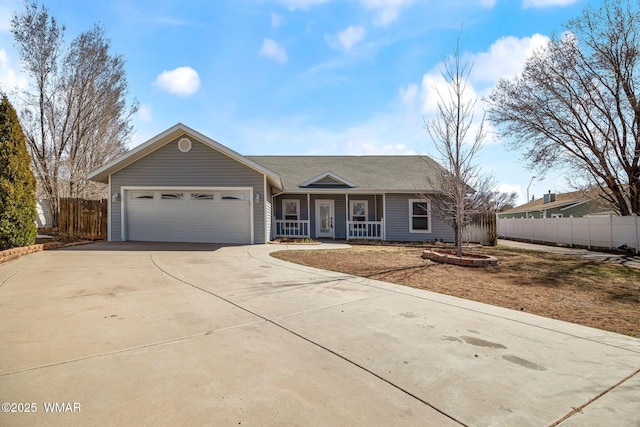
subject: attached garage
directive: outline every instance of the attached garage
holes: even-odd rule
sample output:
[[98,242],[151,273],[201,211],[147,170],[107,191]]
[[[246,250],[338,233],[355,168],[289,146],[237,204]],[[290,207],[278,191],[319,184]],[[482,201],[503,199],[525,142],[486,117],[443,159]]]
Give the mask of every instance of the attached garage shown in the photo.
[[90,173],[89,179],[106,184],[109,190],[108,223],[108,240],[115,241],[196,242],[238,244],[262,244],[268,242],[271,234],[272,196],[284,188],[279,174],[180,123]]
[[124,216],[125,240],[140,241],[188,242],[250,244],[252,232],[251,199],[251,190],[239,188],[157,189],[129,189],[125,187],[123,192],[125,200],[124,207]]

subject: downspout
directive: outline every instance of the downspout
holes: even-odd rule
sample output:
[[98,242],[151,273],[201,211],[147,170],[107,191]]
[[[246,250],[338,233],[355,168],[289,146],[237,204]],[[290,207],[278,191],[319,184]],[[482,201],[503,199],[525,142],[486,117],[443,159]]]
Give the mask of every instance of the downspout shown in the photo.
[[[112,241],[111,232],[111,224],[112,212],[111,214],[112,206],[112,193],[111,174],[109,174],[108,177],[108,189],[107,206],[108,204],[107,211],[107,241],[111,242]],[[637,249],[637,244],[636,247]]]

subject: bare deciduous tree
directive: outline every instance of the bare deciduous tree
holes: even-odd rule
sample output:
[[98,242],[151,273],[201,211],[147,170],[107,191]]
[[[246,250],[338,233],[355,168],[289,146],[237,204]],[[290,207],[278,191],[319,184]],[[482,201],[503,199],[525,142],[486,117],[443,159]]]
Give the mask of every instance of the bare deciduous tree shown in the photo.
[[135,100],[131,106],[127,106],[128,87],[123,57],[110,53],[110,43],[100,26],[96,25],[73,40],[69,46],[65,46],[63,35],[65,30],[49,13],[46,7],[31,2],[27,4],[23,12],[12,17],[11,24],[15,41],[24,69],[31,81],[31,85],[21,95],[23,109],[20,117],[27,139],[40,189],[49,200],[55,227],[58,222],[59,198],[64,197],[78,197],[93,198],[103,195],[104,189],[86,181],[85,176],[91,171],[125,151],[127,143],[132,133],[131,119],[138,106]]
[[433,207],[434,213],[454,228],[458,256],[462,256],[462,228],[471,221],[474,210],[472,195],[474,191],[470,185],[477,184],[481,181],[478,165],[475,164],[475,157],[483,146],[486,135],[483,116],[476,128],[472,130],[475,120],[474,113],[478,99],[469,95],[468,81],[472,66],[461,61],[458,40],[454,54],[445,60],[441,73],[447,84],[445,93],[436,88],[439,99],[435,118],[425,122],[425,127],[440,155],[440,161],[446,170],[441,172],[435,184],[441,193]]
[[605,0],[600,8],[587,7],[581,16],[568,22],[562,35],[553,37],[547,46],[533,55],[526,63],[522,75],[510,80],[501,80],[490,95],[488,117],[510,141],[512,147],[524,150],[524,155],[533,166],[543,171],[553,167],[564,167],[571,175],[580,177],[586,186],[595,186],[601,189],[600,194],[620,215],[640,214],[640,94],[638,85],[640,81],[640,14],[637,2],[618,0]]
[[469,209],[477,213],[497,213],[514,207],[518,196],[517,192],[503,192],[496,190],[497,184],[494,176],[490,174],[488,175],[479,175],[479,179],[472,183],[473,191],[469,196]]

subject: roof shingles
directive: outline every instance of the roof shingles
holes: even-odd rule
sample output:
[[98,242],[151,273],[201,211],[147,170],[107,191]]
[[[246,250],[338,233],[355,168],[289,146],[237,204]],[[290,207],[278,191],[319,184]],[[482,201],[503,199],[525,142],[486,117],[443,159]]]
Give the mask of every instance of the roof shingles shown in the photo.
[[438,171],[443,170],[441,166],[431,158],[419,156],[245,156],[251,160],[265,167],[278,172],[281,176],[284,184],[284,190],[288,192],[308,190],[302,184],[325,173],[330,172],[356,185],[355,189],[361,192],[366,191],[408,192],[412,191],[425,192],[435,191],[435,184],[437,180]]

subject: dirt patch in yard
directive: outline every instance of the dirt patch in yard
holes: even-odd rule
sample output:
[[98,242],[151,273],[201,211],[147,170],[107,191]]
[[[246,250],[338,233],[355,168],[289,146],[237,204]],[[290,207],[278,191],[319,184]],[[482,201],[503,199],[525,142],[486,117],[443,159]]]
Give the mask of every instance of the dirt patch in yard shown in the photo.
[[640,337],[640,270],[567,255],[551,254],[504,247],[484,248],[475,251],[499,258],[499,264],[481,269],[441,264],[421,258],[424,248],[416,248],[392,246],[354,246],[349,249],[275,252],[273,256],[287,261],[432,291],[512,309],[637,337]]

